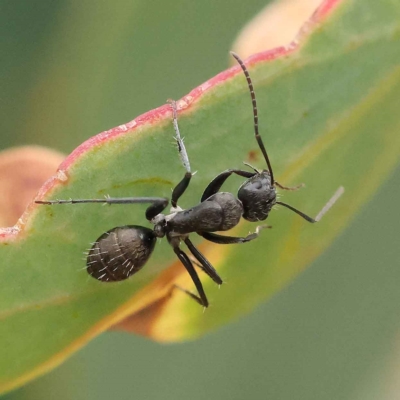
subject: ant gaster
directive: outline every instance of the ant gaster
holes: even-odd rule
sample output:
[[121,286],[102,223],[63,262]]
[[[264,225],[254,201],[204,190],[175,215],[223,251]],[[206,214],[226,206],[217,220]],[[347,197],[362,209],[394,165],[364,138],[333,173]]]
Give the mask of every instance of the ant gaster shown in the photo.
[[[267,164],[267,169],[259,171],[248,165],[254,170],[250,172],[237,169],[229,169],[221,173],[209,183],[202,196],[199,204],[191,208],[183,210],[178,205],[178,201],[187,189],[193,175],[186,150],[178,128],[176,103],[171,100],[175,138],[182,163],[186,170],[183,178],[172,191],[170,214],[162,214],[169,202],[168,198],[156,197],[140,197],[66,200],[36,201],[36,203],[49,205],[58,204],[93,203],[120,204],[134,204],[145,203],[150,204],[145,213],[146,219],[153,224],[153,230],[136,224],[116,227],[102,234],[93,245],[87,256],[87,272],[93,277],[104,282],[120,281],[128,278],[137,272],[146,264],[154,249],[157,238],[166,237],[173,250],[190,275],[196,287],[198,295],[178,287],[204,307],[208,307],[209,303],[193,263],[197,265],[218,285],[222,284],[222,280],[212,265],[196,247],[189,238],[190,233],[196,233],[209,241],[219,244],[231,244],[248,242],[258,237],[260,230],[266,225],[258,226],[254,232],[245,237],[236,237],[219,235],[213,232],[229,230],[238,224],[241,217],[251,222],[264,221],[274,205],[279,204],[293,211],[309,222],[313,223],[319,220],[343,192],[341,187],[314,220],[300,211],[276,199],[276,187],[287,190],[295,190],[302,186],[291,188],[280,185],[274,178],[272,167],[262,140],[258,131],[258,121],[257,106],[252,82],[246,67],[238,55],[232,52],[232,56],[237,60],[246,77],[252,100],[254,122],[255,138]],[[239,188],[237,198],[231,193],[219,191],[226,179],[233,174],[238,175],[247,179]],[[180,247],[182,240],[194,257],[189,257]]]

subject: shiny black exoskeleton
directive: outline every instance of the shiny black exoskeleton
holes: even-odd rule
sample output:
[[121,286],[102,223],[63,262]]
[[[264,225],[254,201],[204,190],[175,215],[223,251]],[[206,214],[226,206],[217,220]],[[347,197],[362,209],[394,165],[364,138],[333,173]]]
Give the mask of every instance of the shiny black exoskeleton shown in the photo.
[[[258,120],[256,100],[252,83],[248,72],[243,62],[236,54],[232,53],[245,74],[250,91],[253,107],[255,138],[269,168],[260,171],[250,166],[252,171],[229,169],[219,174],[209,184],[205,190],[198,205],[185,210],[181,209],[177,203],[186,190],[192,177],[188,156],[178,128],[176,103],[172,101],[173,123],[176,135],[175,139],[182,162],[186,170],[184,177],[174,188],[171,198],[171,208],[169,214],[163,214],[169,202],[168,198],[152,197],[118,198],[36,201],[40,204],[61,204],[92,203],[123,204],[150,203],[145,213],[146,219],[153,224],[153,230],[136,224],[114,228],[102,234],[94,243],[87,255],[87,272],[97,280],[105,282],[119,281],[129,278],[144,266],[153,252],[157,238],[166,237],[173,250],[190,275],[198,291],[198,295],[180,288],[206,308],[209,304],[201,282],[192,262],[197,265],[218,284],[222,284],[222,280],[211,264],[189,239],[189,234],[196,233],[209,241],[220,244],[231,244],[248,242],[258,237],[260,229],[266,226],[258,226],[255,232],[245,237],[235,237],[220,235],[215,232],[228,230],[236,226],[242,217],[251,222],[264,221],[275,204],[280,204],[295,212],[310,222],[316,222],[330,207],[336,199],[331,199],[317,218],[313,219],[294,208],[276,200],[276,186],[289,190],[298,189],[284,187],[274,180],[272,168],[262,140],[258,132]],[[233,173],[247,179],[239,188],[237,198],[233,194],[220,191],[221,186]],[[182,240],[186,245],[194,258],[189,257],[180,247]]]

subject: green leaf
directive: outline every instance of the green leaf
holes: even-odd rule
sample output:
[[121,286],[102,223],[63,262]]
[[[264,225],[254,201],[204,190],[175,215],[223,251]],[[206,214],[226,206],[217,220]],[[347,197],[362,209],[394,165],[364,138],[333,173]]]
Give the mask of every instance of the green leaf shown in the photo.
[[[197,337],[243,314],[276,292],[314,260],[339,234],[397,164],[400,151],[399,124],[397,114],[400,104],[400,55],[397,50],[400,34],[400,6],[391,1],[350,0],[339,3],[329,0],[324,6],[336,5],[324,19],[298,49],[283,49],[254,56],[248,63],[258,99],[261,131],[279,183],[289,185],[304,182],[307,187],[295,193],[284,192],[284,201],[314,216],[339,186],[344,185],[347,192],[319,224],[310,225],[286,209],[274,210],[268,220],[274,229],[262,231],[261,238],[248,244],[233,246],[205,246],[203,251],[228,283],[219,290],[208,278],[201,278],[213,306],[203,314],[201,308],[185,295],[175,292],[166,300],[148,330],[149,335],[160,340],[180,340]],[[85,271],[84,251],[106,230],[125,224],[146,224],[142,205],[104,207],[97,205],[31,206],[17,228],[0,231],[1,269],[0,324],[0,386],[4,391],[16,386],[51,368],[98,333],[168,294],[172,283],[178,277],[189,290],[192,286],[182,267],[177,264],[171,273],[154,282],[160,272],[176,260],[166,240],[158,244],[153,257],[143,270],[123,283],[105,284],[90,278]],[[169,106],[163,106],[129,123],[93,138],[78,148],[61,166],[57,177],[46,184],[40,196],[47,199],[98,198],[108,194],[112,196],[170,196],[170,190],[182,177],[184,171],[172,141],[173,131]],[[187,147],[193,169],[198,171],[180,203],[181,207],[190,207],[198,202],[204,188],[216,174],[228,168],[241,167],[241,161],[247,161],[261,168],[265,167],[252,133],[251,105],[244,76],[236,66],[196,89],[180,102],[179,124]],[[257,224],[244,223],[228,234],[243,235],[256,228]],[[223,189],[234,193],[243,180],[233,176]],[[151,289],[142,289],[152,281]]]

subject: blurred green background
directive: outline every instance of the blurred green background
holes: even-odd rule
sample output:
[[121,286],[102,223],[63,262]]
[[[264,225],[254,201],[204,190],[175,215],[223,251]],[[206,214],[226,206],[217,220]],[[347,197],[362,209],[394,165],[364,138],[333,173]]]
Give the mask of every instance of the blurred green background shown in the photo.
[[[399,329],[400,289],[399,235],[400,173],[399,168],[370,203],[362,209],[351,226],[326,253],[293,283],[267,303],[260,306],[249,316],[195,342],[162,346],[140,337],[116,332],[103,334],[53,372],[2,398],[15,400],[24,399],[193,399],[399,399],[400,333]],[[179,0],[173,2],[134,0],[105,1],[43,0],[39,2],[3,0],[0,4],[1,88],[1,150],[14,145],[41,144],[68,153],[90,136],[130,120],[150,109],[165,103],[166,98],[179,98],[227,66],[230,46],[240,28],[267,3],[260,0],[244,0],[190,2]]]

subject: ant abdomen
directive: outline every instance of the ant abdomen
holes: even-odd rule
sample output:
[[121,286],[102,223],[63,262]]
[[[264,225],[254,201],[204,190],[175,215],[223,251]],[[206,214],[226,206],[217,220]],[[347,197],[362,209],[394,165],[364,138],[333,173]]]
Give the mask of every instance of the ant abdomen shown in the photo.
[[117,227],[102,234],[93,245],[88,254],[87,259],[87,272],[94,278],[105,282],[125,280],[140,270],[146,263],[153,251],[156,242],[156,238],[152,230],[141,226],[133,225]]

